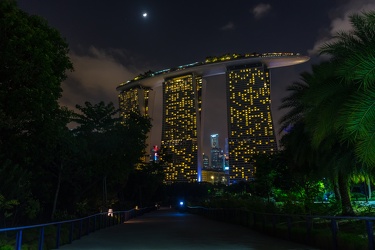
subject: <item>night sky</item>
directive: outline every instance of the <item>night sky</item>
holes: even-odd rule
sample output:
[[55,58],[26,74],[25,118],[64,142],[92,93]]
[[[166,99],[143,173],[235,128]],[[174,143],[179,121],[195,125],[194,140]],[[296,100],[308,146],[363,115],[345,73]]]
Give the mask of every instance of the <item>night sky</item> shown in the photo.
[[[70,46],[70,57],[75,69],[63,84],[63,96],[60,100],[61,104],[73,109],[76,104],[83,104],[86,100],[95,103],[100,101],[111,102],[118,106],[116,87],[122,82],[132,79],[137,75],[149,70],[155,71],[204,60],[208,56],[217,56],[227,53],[238,53],[297,52],[311,57],[310,61],[304,64],[271,70],[272,88],[272,109],[276,130],[278,129],[277,122],[282,113],[278,109],[280,99],[286,95],[285,88],[294,81],[298,80],[301,72],[310,70],[312,64],[324,59],[316,55],[317,48],[324,42],[329,41],[335,32],[350,29],[348,14],[365,10],[375,9],[375,0],[292,0],[246,1],[240,0],[224,1],[202,0],[178,1],[160,0],[156,1],[130,0],[116,0],[96,1],[80,0],[18,0],[18,6],[27,13],[44,17],[52,27],[57,28]],[[209,103],[219,103],[224,95],[214,93],[215,88],[211,86],[212,96]],[[147,17],[143,17],[144,12],[148,13]],[[213,130],[208,133],[221,132]]]

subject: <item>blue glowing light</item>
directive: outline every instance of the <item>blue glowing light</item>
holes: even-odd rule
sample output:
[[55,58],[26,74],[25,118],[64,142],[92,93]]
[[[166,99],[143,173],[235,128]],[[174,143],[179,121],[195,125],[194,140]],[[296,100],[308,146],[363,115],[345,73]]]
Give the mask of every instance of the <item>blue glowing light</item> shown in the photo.
[[183,200],[182,202],[181,200],[179,204],[181,205],[179,206],[181,206],[185,205],[184,204]]

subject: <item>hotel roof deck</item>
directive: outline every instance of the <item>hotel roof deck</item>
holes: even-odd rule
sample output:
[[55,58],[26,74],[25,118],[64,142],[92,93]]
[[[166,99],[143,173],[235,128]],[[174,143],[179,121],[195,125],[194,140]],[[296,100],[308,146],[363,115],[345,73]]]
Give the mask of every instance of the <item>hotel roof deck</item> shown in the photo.
[[153,87],[160,86],[164,80],[164,79],[181,75],[191,72],[193,72],[204,77],[225,74],[227,67],[242,64],[264,63],[269,69],[294,65],[306,62],[310,59],[308,56],[303,56],[298,53],[265,53],[261,54],[255,53],[242,55],[236,54],[229,54],[219,57],[207,57],[205,62],[197,62],[168,69],[166,69],[155,72],[150,71],[140,75],[131,80],[122,83],[116,88],[119,92],[136,86]]

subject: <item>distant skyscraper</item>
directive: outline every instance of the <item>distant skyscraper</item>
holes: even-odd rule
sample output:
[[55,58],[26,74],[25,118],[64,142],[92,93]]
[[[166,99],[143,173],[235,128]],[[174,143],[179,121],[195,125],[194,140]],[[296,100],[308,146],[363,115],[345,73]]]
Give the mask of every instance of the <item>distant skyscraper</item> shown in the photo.
[[211,137],[211,148],[219,148],[219,135],[217,134],[213,134],[209,137]]
[[222,170],[222,155],[223,155],[219,146],[219,135],[217,134],[213,134],[210,136],[211,142],[211,167],[214,169],[218,170]]
[[229,162],[230,177],[231,181],[248,180],[253,178],[254,170],[252,166],[252,155],[259,153],[274,153],[277,149],[277,145],[271,113],[270,84],[270,76],[269,71],[265,65],[261,63],[247,64],[227,67],[227,94],[228,126]]
[[[273,153],[278,149],[272,121],[270,101],[270,74],[269,69],[293,65],[305,62],[310,58],[299,54],[289,53],[270,53],[258,54],[254,53],[245,55],[233,54],[228,54],[221,57],[208,57],[204,63],[194,63],[156,72],[147,72],[138,76],[132,80],[122,83],[117,87],[122,117],[126,117],[131,112],[137,112],[141,114],[156,115],[149,108],[149,100],[150,90],[155,87],[162,86],[163,90],[162,113],[161,126],[153,126],[151,133],[161,134],[161,150],[168,161],[165,171],[165,183],[202,181],[201,174],[202,167],[206,165],[206,158],[200,157],[202,148],[202,138],[205,138],[201,123],[205,101],[202,97],[206,79],[213,76],[226,74],[226,84],[227,126],[228,135],[225,139],[224,152],[219,147],[218,135],[211,136],[211,163],[227,173],[229,172],[231,182],[242,180],[252,180],[254,172],[251,161],[252,155],[259,153]],[[208,174],[206,170],[204,179],[211,178]],[[161,131],[154,129],[154,127],[161,127]]]
[[222,157],[221,150],[218,148],[211,148],[211,167],[214,169],[218,170],[222,170]]
[[203,156],[203,169],[209,169],[210,168],[209,163],[209,157],[207,155],[203,154],[202,158]]
[[228,154],[224,154],[223,157],[223,169],[227,174],[227,171],[229,175],[229,158]]

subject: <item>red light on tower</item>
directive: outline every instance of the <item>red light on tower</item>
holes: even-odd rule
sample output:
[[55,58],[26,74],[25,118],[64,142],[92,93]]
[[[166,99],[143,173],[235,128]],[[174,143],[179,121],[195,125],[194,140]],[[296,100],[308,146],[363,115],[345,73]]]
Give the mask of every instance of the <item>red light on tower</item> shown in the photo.
[[158,156],[159,149],[157,145],[154,145],[152,149],[152,161],[157,162],[159,159],[159,154]]

